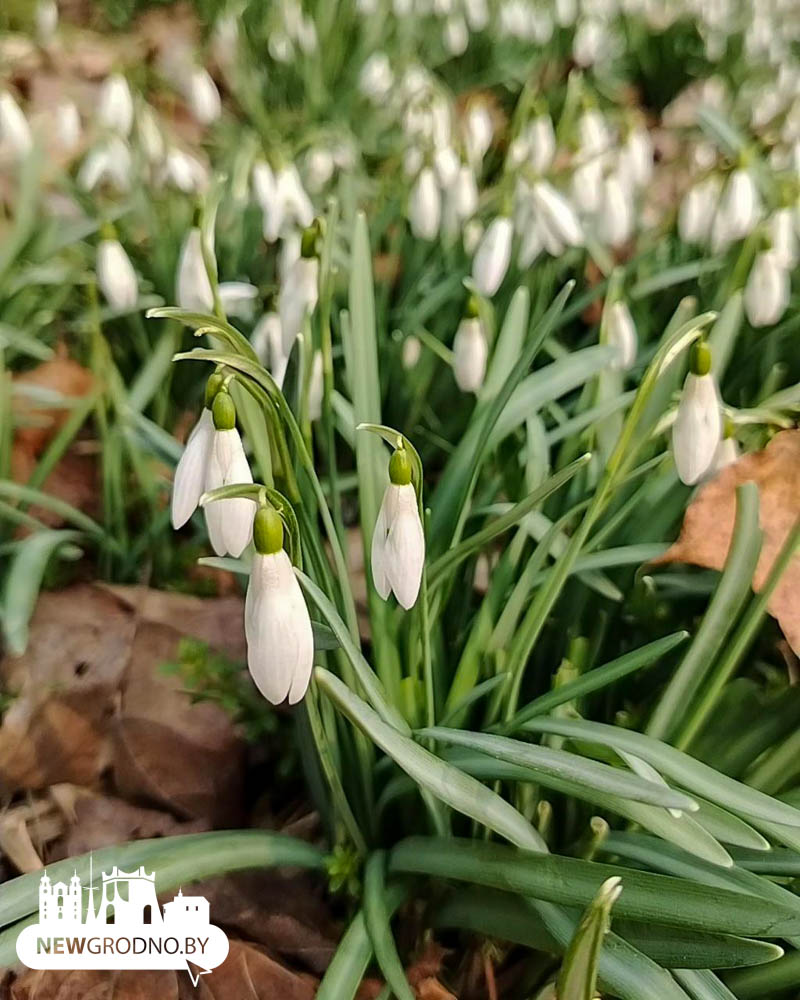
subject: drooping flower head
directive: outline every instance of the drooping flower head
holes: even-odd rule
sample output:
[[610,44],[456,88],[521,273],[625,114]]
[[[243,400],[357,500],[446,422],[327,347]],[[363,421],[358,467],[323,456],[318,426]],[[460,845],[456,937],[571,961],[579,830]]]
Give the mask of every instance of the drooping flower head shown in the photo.
[[425,541],[415,489],[411,481],[411,464],[407,451],[402,445],[394,451],[389,464],[390,483],[386,489],[373,533],[371,557],[372,577],[378,593],[385,601],[393,591],[401,606],[408,611],[415,603],[420,589],[425,553]]
[[312,668],[314,647],[312,627],[307,607],[288,555],[283,546],[284,531],[281,517],[273,507],[266,505],[257,510],[253,524],[253,538],[255,549],[245,604],[245,630],[248,654],[248,668],[256,685],[265,698],[273,704],[278,704],[288,699],[289,704],[297,704],[307,691]]
[[173,528],[178,529],[186,523],[197,508],[201,496],[204,491],[209,452],[214,432],[214,427],[211,409],[216,394],[223,382],[223,374],[216,372],[207,380],[204,408],[198,421],[188,437],[185,448],[176,468],[174,479],[171,507],[171,517]]
[[[223,382],[212,403],[213,431],[206,464],[205,492],[229,485],[253,483],[253,478],[236,424],[236,407]],[[251,539],[255,504],[253,500],[240,497],[234,497],[213,501],[205,506],[206,522],[211,543],[217,555],[222,556],[228,554],[239,557]]]
[[693,348],[690,372],[686,378],[673,429],[672,437],[674,458],[680,480],[687,485],[694,485],[708,472],[712,465],[722,436],[722,417],[716,380],[711,370],[711,351],[706,342],[698,342]]

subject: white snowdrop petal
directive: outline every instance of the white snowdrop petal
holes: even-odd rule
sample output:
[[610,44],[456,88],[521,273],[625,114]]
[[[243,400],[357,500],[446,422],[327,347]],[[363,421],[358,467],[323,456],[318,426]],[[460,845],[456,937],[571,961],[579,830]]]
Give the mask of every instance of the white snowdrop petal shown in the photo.
[[120,310],[133,309],[138,298],[138,283],[133,266],[126,252],[117,239],[102,239],[98,245],[97,260],[97,276],[98,284],[105,298],[114,309]]
[[479,317],[463,319],[459,325],[453,343],[453,370],[457,385],[463,392],[477,392],[483,384],[486,368],[488,348]]
[[613,370],[626,371],[632,366],[636,358],[638,343],[637,331],[628,307],[623,301],[617,301],[611,305],[606,324],[608,343],[617,350],[617,358],[611,365]]
[[419,239],[434,240],[438,234],[441,218],[441,195],[434,171],[426,166],[420,173],[410,193],[408,214],[412,232]]
[[387,536],[386,551],[386,570],[394,593],[401,606],[407,611],[415,604],[419,591],[425,555],[424,533],[420,519],[414,487],[410,484],[397,487],[397,508]]
[[200,498],[205,488],[206,470],[213,433],[213,420],[210,410],[204,408],[198,421],[190,435],[175,471],[171,504],[171,518],[173,527],[177,529],[183,526],[189,519],[197,507]]
[[699,376],[691,373],[686,378],[672,433],[674,458],[680,479],[687,485],[693,485],[698,482],[711,466],[722,436],[722,418],[715,378],[712,374]]
[[278,296],[278,309],[282,330],[282,353],[288,358],[298,335],[302,330],[307,315],[313,311],[318,301],[318,275],[319,263],[317,259],[300,257],[294,263],[287,274]]
[[744,294],[744,305],[749,320],[752,326],[761,327],[773,325],[779,321],[788,306],[791,288],[790,276],[777,251],[773,249],[759,253],[756,257],[749,275]]
[[472,276],[478,290],[487,297],[492,297],[499,288],[506,274],[510,262],[513,227],[511,219],[501,215],[492,221],[484,234],[476,251],[472,268]]
[[387,599],[391,591],[391,587],[386,569],[386,540],[388,529],[388,516],[394,500],[393,493],[394,488],[390,485],[386,490],[381,504],[373,533],[371,549],[371,569],[374,585],[379,595],[383,600]]

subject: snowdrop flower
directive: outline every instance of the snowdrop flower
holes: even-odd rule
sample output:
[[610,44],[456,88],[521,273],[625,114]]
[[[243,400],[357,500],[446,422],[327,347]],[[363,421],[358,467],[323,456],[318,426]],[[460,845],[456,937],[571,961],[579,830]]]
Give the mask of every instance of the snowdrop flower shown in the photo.
[[297,336],[301,333],[306,318],[316,307],[318,299],[319,262],[316,253],[316,242],[319,234],[315,226],[304,231],[300,256],[290,268],[279,291],[278,300],[278,312],[281,320],[283,353],[288,359]]
[[583,112],[578,121],[578,136],[579,148],[578,155],[581,160],[588,160],[599,156],[607,150],[611,143],[611,134],[604,117],[600,111],[591,107]]
[[132,165],[130,149],[125,141],[120,136],[112,136],[103,144],[92,149],[85,158],[78,173],[77,183],[84,191],[92,191],[102,184],[107,183],[121,192],[130,189],[132,174]]
[[230,281],[220,283],[218,289],[220,301],[226,315],[232,315],[247,320],[252,319],[255,300],[258,295],[258,289],[250,283],[242,281]]
[[773,249],[782,265],[788,269],[794,268],[798,261],[798,244],[792,209],[785,207],[774,212],[769,221],[769,236]]
[[487,297],[492,297],[500,287],[510,264],[513,227],[511,219],[506,216],[499,216],[490,223],[479,244],[473,260],[472,277],[478,290]]
[[159,123],[155,112],[147,103],[141,103],[137,113],[137,126],[136,130],[140,147],[147,161],[151,164],[158,164],[164,159],[166,147]]
[[394,83],[394,77],[388,57],[384,52],[375,52],[367,60],[362,67],[359,77],[359,89],[362,94],[374,102],[379,103],[387,97]]
[[470,29],[474,32],[478,32],[482,31],[487,27],[489,20],[489,12],[486,0],[464,0],[464,7],[466,16]]
[[597,157],[577,166],[573,174],[571,184],[571,194],[572,200],[578,212],[583,216],[593,216],[600,210],[602,203],[604,180],[604,166],[601,158]]
[[456,234],[460,226],[474,214],[478,205],[478,193],[476,180],[473,171],[468,165],[464,164],[459,169],[454,181],[446,188],[443,215],[443,230],[451,237]]
[[707,343],[696,343],[692,352],[691,370],[685,381],[672,433],[673,454],[679,477],[685,485],[694,485],[705,475],[711,466],[722,436],[722,419],[716,381],[711,371],[711,353]]
[[283,339],[280,318],[277,312],[268,311],[260,318],[253,331],[251,343],[254,350],[260,361],[269,371],[279,388],[282,388],[289,357],[283,353]]
[[381,598],[386,600],[393,591],[401,607],[408,610],[415,604],[419,591],[424,563],[425,551],[424,533],[419,513],[416,491],[411,482],[411,465],[406,450],[401,446],[393,454],[389,464],[390,483],[385,491],[373,534],[371,554],[371,566],[374,585]]
[[186,194],[194,194],[202,192],[207,188],[209,181],[208,169],[198,158],[173,146],[167,153],[161,176],[161,182],[169,184]]
[[205,405],[199,419],[188,438],[175,472],[171,505],[171,519],[173,528],[178,529],[186,523],[197,508],[201,496],[204,491],[209,454],[214,432],[214,426],[211,409],[214,397],[222,382],[222,376],[215,372],[208,380],[206,388]]
[[120,311],[129,311],[135,307],[139,294],[137,277],[132,264],[126,252],[114,234],[113,227],[109,227],[107,234],[100,241],[97,252],[96,272],[98,285],[106,300],[113,309]]
[[484,234],[484,228],[482,223],[477,219],[470,219],[464,224],[462,235],[462,240],[465,254],[469,256],[473,255],[476,251]]
[[308,687],[313,665],[314,644],[312,628],[308,609],[288,555],[283,546],[284,529],[280,515],[269,505],[256,511],[253,527],[255,549],[245,603],[245,629],[248,669],[259,691],[271,703],[277,705],[287,700],[292,705],[301,701]]
[[313,356],[310,376],[308,396],[308,411],[310,421],[314,422],[321,418],[324,387],[323,372],[323,359],[321,350],[316,350]]
[[176,300],[182,309],[195,312],[212,313],[214,305],[213,294],[204,260],[202,243],[203,237],[200,229],[196,224],[189,231],[185,239],[180,253],[176,281]]
[[684,242],[694,244],[704,244],[709,238],[712,224],[716,212],[721,190],[721,181],[717,175],[712,175],[695,184],[686,192],[679,207],[678,220],[679,235]]
[[201,125],[209,125],[218,119],[221,113],[221,101],[219,92],[214,81],[206,69],[202,67],[194,67],[189,74],[185,87],[185,96],[192,114]]
[[494,129],[490,109],[482,102],[476,102],[471,105],[467,113],[465,124],[465,142],[468,159],[475,169],[479,167],[490,147],[494,136]]
[[401,357],[404,370],[410,370],[414,368],[420,359],[422,347],[421,343],[417,337],[413,335],[409,335],[403,341]]
[[610,366],[614,371],[628,371],[635,362],[638,345],[637,331],[626,302],[619,300],[609,306],[604,320],[607,343],[616,350],[617,356]]
[[597,62],[607,44],[606,32],[603,24],[597,18],[584,18],[578,25],[574,35],[572,51],[574,61],[581,67],[588,67]]
[[59,17],[58,8],[55,0],[39,0],[36,8],[35,19],[36,36],[40,44],[47,45],[51,42],[57,30]]
[[598,220],[598,234],[603,242],[612,247],[617,248],[626,242],[632,234],[634,223],[634,209],[631,190],[624,187],[622,181],[615,173],[607,175],[603,186],[602,203]]
[[558,242],[570,247],[581,247],[584,242],[584,233],[577,216],[569,201],[546,181],[540,181],[533,185],[532,193],[543,231],[552,235]]
[[21,160],[28,154],[32,145],[32,137],[30,127],[24,114],[10,93],[3,91],[0,95],[0,159]]
[[438,233],[441,220],[441,195],[433,169],[425,166],[420,173],[410,193],[408,211],[409,220],[412,232],[419,239],[434,240]]
[[304,159],[303,165],[304,173],[308,187],[315,192],[320,192],[330,180],[335,170],[335,162],[334,157],[328,149],[317,148],[309,151]]
[[[517,260],[518,267],[522,270],[529,268],[540,255],[545,248],[542,236],[542,229],[537,223],[535,219],[528,218],[522,231],[522,237]],[[556,256],[560,256],[560,252],[563,252],[563,247]]]
[[461,166],[459,158],[454,149],[450,146],[445,146],[435,152],[433,159],[433,164],[438,182],[444,190],[454,183],[458,175],[459,170]]
[[730,175],[717,209],[712,226],[711,241],[715,252],[723,250],[732,243],[749,235],[761,217],[761,202],[751,173],[746,168],[738,168]]
[[790,275],[776,249],[768,249],[757,254],[750,272],[744,292],[744,307],[752,327],[761,327],[774,325],[781,319],[788,305],[790,294]]
[[653,171],[653,147],[649,132],[644,126],[638,126],[630,131],[627,138],[620,151],[619,172],[625,183],[629,183],[638,188],[645,188],[650,181]]
[[544,173],[551,166],[556,150],[556,139],[551,117],[547,114],[537,116],[527,125],[521,134],[514,139],[510,145],[508,154],[510,165],[516,168],[526,161],[533,171],[538,174]]
[[453,343],[453,370],[456,383],[463,392],[478,392],[483,384],[487,365],[488,347],[481,321],[477,314],[477,308],[472,308],[472,302],[468,316],[464,317],[459,324]]
[[[254,482],[239,434],[236,428],[236,410],[232,399],[226,390],[220,388],[212,403],[213,431],[208,454],[204,487],[206,492],[228,485]],[[206,523],[212,547],[219,557],[228,554],[239,557],[251,539],[255,504],[253,500],[238,497],[211,502],[205,506]]]
[[59,146],[65,153],[71,153],[79,146],[81,138],[81,121],[77,107],[73,101],[68,100],[59,104],[55,112],[55,126],[56,138]]
[[290,164],[278,172],[276,179],[278,196],[283,202],[285,218],[302,228],[307,228],[312,224],[314,217],[314,212],[312,204],[301,182],[297,169],[294,164]]
[[455,56],[460,56],[467,50],[469,42],[469,33],[466,22],[462,16],[458,15],[454,15],[447,18],[443,31],[443,41],[445,48],[450,55]]
[[104,81],[100,93],[98,107],[98,117],[101,124],[106,128],[124,137],[128,136],[132,127],[134,110],[132,96],[126,79],[120,74],[113,74]]

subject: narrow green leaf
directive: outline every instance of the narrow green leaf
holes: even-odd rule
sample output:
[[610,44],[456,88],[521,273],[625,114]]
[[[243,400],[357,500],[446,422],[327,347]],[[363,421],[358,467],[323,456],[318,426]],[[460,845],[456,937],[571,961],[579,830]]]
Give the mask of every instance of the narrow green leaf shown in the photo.
[[[353,1000],[369,965],[373,952],[372,942],[368,933],[363,909],[357,913],[342,938],[317,990],[315,1000]],[[386,907],[389,918],[405,899],[407,892],[404,888],[397,885],[390,885],[387,891]]]
[[579,859],[522,851],[507,846],[458,839],[412,837],[400,842],[389,854],[389,871],[400,874],[419,874],[474,883],[569,906],[584,906],[591,902],[603,882],[612,877],[623,877],[625,890],[615,906],[619,916],[655,924],[746,936],[778,938],[795,934],[800,930],[800,916],[788,907],[762,898],[724,889],[713,889],[683,879]]
[[363,901],[364,920],[380,969],[398,1000],[415,1000],[415,995],[409,984],[392,935],[390,923],[390,908],[385,877],[386,856],[384,851],[376,851],[368,859],[365,867]]
[[554,749],[494,735],[437,727],[421,730],[420,736],[481,753],[529,769],[532,782],[548,775],[585,785],[600,795],[609,794],[667,808],[697,810],[697,805],[689,796],[626,771],[562,750]]
[[[614,922],[615,933],[664,968],[697,969],[726,969],[758,965],[776,960],[783,952],[776,944],[739,937],[645,924],[617,918]],[[564,951],[548,931],[542,919],[527,899],[507,892],[480,888],[455,889],[432,913],[432,922],[435,928],[459,928],[490,938],[498,938],[540,951],[557,954]]]
[[78,532],[66,530],[41,530],[27,537],[18,543],[17,550],[7,575],[4,591],[2,614],[3,631],[10,651],[15,655],[21,655],[27,647],[29,622],[33,613],[47,566],[53,555],[65,545],[80,540],[83,536]]
[[576,700],[605,687],[636,671],[654,666],[662,657],[688,638],[689,632],[679,631],[654,641],[590,671],[576,679],[550,691],[528,703],[506,724],[499,730],[505,734],[519,729],[525,721],[539,715],[544,715],[560,705]]
[[531,732],[549,732],[577,740],[625,750],[647,761],[666,777],[683,787],[736,814],[752,820],[762,820],[795,828],[800,827],[800,811],[725,775],[682,752],[649,736],[610,725],[582,720],[570,720],[548,717],[531,719],[523,728]]
[[604,939],[610,928],[611,910],[623,888],[619,877],[611,877],[604,882],[584,914],[565,954],[561,970],[557,980],[556,991],[558,1000],[594,1000],[599,958]]
[[468,816],[514,843],[534,851],[546,850],[544,843],[536,831],[513,807],[473,778],[437,757],[383,721],[378,714],[354,694],[336,677],[322,668],[316,667],[315,676],[318,684],[340,710],[424,790],[454,809]]

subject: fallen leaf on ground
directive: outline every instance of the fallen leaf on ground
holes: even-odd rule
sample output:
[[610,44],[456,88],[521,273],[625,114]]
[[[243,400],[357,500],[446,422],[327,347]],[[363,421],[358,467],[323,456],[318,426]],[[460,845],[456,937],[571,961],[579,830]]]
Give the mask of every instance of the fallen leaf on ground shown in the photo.
[[34,393],[57,394],[67,402],[83,398],[90,394],[94,385],[94,378],[91,372],[67,356],[62,349],[59,355],[25,372],[14,377],[14,413],[17,424],[14,436],[14,449],[25,451],[37,458],[70,415],[69,405],[49,405],[45,399],[38,399]]
[[[687,509],[679,538],[652,566],[683,562],[718,570],[723,567],[732,538],[736,505],[735,488],[746,481],[756,482],[759,491],[760,509],[759,515],[763,536],[762,548],[752,584],[756,593],[762,588],[777,555],[800,514],[800,430],[787,430],[777,434],[764,450],[745,455],[701,488]],[[770,613],[776,618],[795,653],[800,652],[800,554],[795,554],[768,604]]]
[[74,818],[64,836],[53,848],[49,854],[49,862],[83,854],[106,847],[142,839],[203,832],[209,829],[209,824],[203,820],[180,822],[168,813],[132,804],[116,797],[88,795],[75,803]]
[[180,818],[234,825],[241,814],[245,746],[226,713],[213,703],[193,704],[182,688],[181,678],[161,672],[161,664],[175,659],[182,636],[198,637],[236,660],[243,651],[241,598],[230,597],[220,600],[149,591],[145,588],[110,588],[82,585],[40,595],[31,624],[29,645],[24,656],[0,659],[0,689],[13,696],[0,724],[0,791],[38,790],[62,782],[97,789],[102,773],[110,770],[118,794],[168,810]]

